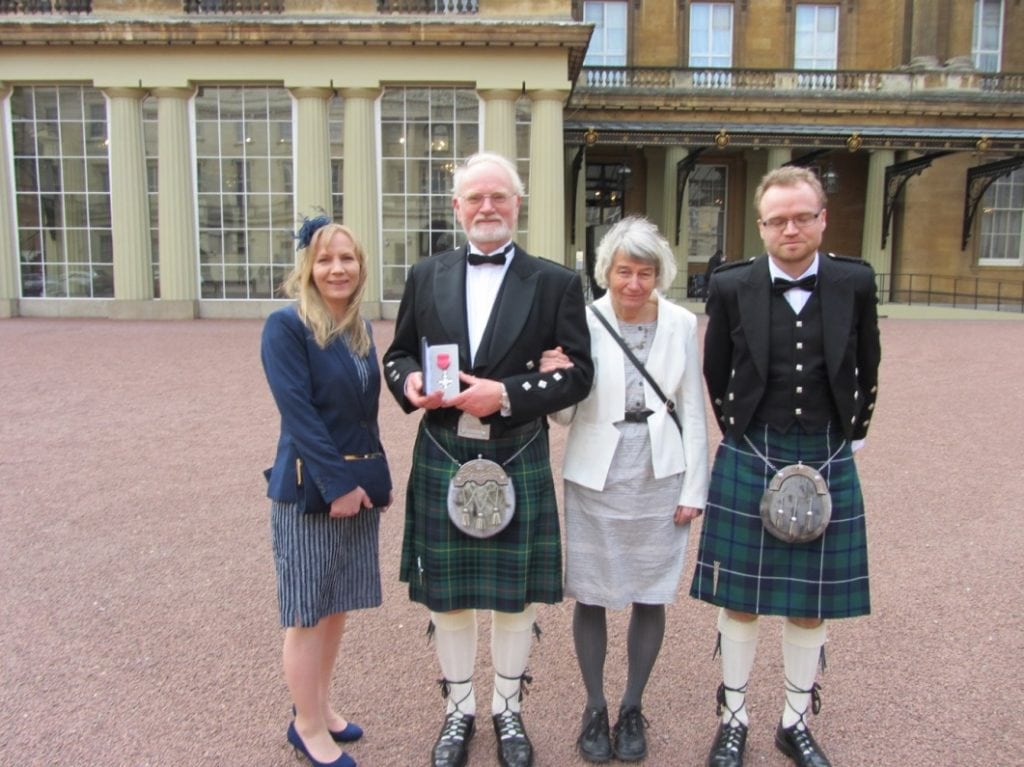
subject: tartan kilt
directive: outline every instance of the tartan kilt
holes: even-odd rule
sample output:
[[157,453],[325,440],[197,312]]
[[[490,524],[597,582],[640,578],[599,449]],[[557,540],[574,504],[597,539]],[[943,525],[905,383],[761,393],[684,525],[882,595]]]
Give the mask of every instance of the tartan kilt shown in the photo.
[[[714,463],[690,596],[728,609],[756,614],[827,619],[858,616],[870,613],[867,545],[863,500],[855,462],[848,442],[821,473],[828,484],[832,503],[832,517],[823,535],[814,541],[788,545],[763,529],[759,508],[762,494],[775,472],[746,443],[726,436],[718,447]],[[748,429],[747,438],[779,469],[799,461],[819,469],[839,446],[842,437],[835,432],[811,435],[798,430],[783,434],[759,424]]]
[[435,440],[461,463],[480,457],[502,464],[528,443],[524,451],[503,468],[510,477],[515,491],[515,514],[507,527],[494,537],[479,539],[466,535],[451,523],[447,511],[448,486],[458,467],[425,435],[426,419],[420,421],[408,484],[400,579],[409,584],[409,598],[439,613],[463,609],[485,609],[520,613],[529,602],[554,603],[562,599],[561,543],[555,491],[551,472],[547,425],[543,420],[540,434],[531,442],[534,432],[486,441],[466,439],[445,428],[429,427]]

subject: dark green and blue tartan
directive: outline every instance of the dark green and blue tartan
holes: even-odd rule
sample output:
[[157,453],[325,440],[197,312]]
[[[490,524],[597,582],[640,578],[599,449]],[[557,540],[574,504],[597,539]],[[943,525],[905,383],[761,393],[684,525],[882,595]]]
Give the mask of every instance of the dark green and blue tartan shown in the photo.
[[[764,615],[818,618],[851,617],[870,613],[867,545],[863,501],[855,463],[848,443],[822,472],[831,490],[832,518],[821,538],[802,544],[783,543],[764,530],[759,511],[761,496],[774,473],[746,442],[725,437],[717,450],[709,490],[709,497],[702,528],[691,596],[733,610]],[[809,435],[798,430],[783,434],[760,424],[749,429],[746,435],[778,469],[800,461],[818,469],[838,447],[842,438],[838,433]]]
[[[516,504],[513,519],[502,532],[488,539],[476,539],[461,532],[450,521],[446,510],[449,482],[459,468],[425,435],[426,421],[421,421],[408,483],[400,578],[409,584],[409,598],[439,612],[475,608],[519,613],[529,602],[554,603],[562,599],[561,545],[556,496],[551,472],[547,428],[522,452],[504,468],[513,482]],[[447,428],[429,427],[434,438],[460,463],[481,457],[503,464],[529,441],[533,433],[484,441],[461,438]]]

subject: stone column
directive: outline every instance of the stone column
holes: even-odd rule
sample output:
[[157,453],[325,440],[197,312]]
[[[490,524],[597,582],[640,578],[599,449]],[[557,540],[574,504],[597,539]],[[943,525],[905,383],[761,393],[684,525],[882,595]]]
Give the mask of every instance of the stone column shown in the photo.
[[891,232],[884,250],[881,245],[884,211],[885,189],[885,169],[895,162],[895,152],[891,150],[876,150],[871,152],[869,159],[861,249],[861,258],[870,263],[878,274],[890,274],[892,270],[892,239]]
[[[688,278],[688,264],[690,256],[689,249],[688,193],[685,189],[681,202],[677,198],[678,164],[687,157],[688,151],[682,146],[671,146],[666,148],[664,155],[661,190],[659,196],[662,201],[662,208],[660,215],[662,219],[661,230],[668,241],[674,254],[678,272],[677,277],[673,286],[674,294],[685,296]],[[679,234],[677,243],[677,230]]]
[[109,119],[112,229],[115,305],[111,307],[112,316],[127,318],[140,316],[147,310],[137,302],[149,302],[153,297],[147,185],[141,103],[146,94],[145,89],[129,88],[108,88],[103,90],[108,98]]
[[324,210],[330,217],[332,210],[330,144],[328,115],[329,105],[333,92],[330,88],[299,87],[290,89],[297,102],[297,133],[295,183],[295,198],[297,210],[300,215],[313,216]]
[[787,148],[770,148],[767,152],[767,167],[765,172],[767,172],[783,166],[792,159],[792,150]]
[[519,95],[519,91],[483,89],[477,93],[484,102],[484,131],[482,149],[498,153],[515,162],[517,155],[516,130],[516,100]]
[[549,90],[531,92],[532,112],[530,142],[530,212],[528,224],[528,249],[532,254],[548,258],[571,267],[575,257],[564,252],[565,202],[563,127],[563,108],[566,92]]
[[587,171],[586,152],[583,153],[580,168],[574,180],[572,176],[571,162],[580,147],[568,147],[567,160],[570,166],[567,177],[575,184],[575,206],[571,213],[570,231],[566,233],[566,252],[570,253],[573,260],[572,266],[580,271],[584,277],[586,272],[587,219],[586,214],[586,175]]
[[377,159],[379,152],[376,145],[375,116],[374,106],[380,90],[353,88],[339,91],[345,100],[343,187],[344,193],[344,223],[352,229],[364,247],[368,269],[368,277],[363,299],[365,317],[376,318],[380,316],[381,286],[381,231],[378,207],[379,193],[379,181],[377,173]]
[[158,218],[161,316],[169,318],[193,318],[198,316],[198,230],[195,207],[195,160],[191,149],[189,111],[188,107],[195,90],[187,88],[159,88],[152,92],[158,100]]
[[11,86],[5,83],[0,83],[0,239],[0,301],[0,319],[18,315],[18,302],[20,294],[19,252],[17,244],[16,221],[14,198],[14,179],[11,174],[12,163],[10,161],[13,149],[9,139],[11,127],[7,118],[8,113],[7,102],[11,94]]

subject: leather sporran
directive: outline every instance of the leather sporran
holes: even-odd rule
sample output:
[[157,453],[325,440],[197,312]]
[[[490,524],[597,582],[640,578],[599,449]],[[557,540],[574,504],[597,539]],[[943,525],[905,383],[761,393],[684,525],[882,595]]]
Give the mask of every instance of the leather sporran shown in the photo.
[[803,464],[793,464],[776,472],[762,496],[760,507],[760,514],[764,528],[773,536],[787,543],[804,543],[820,537],[831,520],[832,502],[826,481],[820,473],[811,467]]
[[474,538],[488,538],[496,535],[506,528],[513,518],[515,509],[515,493],[513,483],[502,467],[493,461],[480,458],[463,463],[450,481],[447,500],[447,508],[450,521],[462,532]]

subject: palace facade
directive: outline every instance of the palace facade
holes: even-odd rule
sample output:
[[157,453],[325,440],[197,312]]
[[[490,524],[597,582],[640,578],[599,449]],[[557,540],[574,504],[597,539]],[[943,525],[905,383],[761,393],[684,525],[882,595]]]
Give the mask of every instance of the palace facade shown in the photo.
[[177,0],[0,0],[0,316],[87,316],[129,318],[258,317],[280,304],[277,288],[294,261],[294,233],[302,216],[325,211],[354,228],[370,255],[369,316],[394,317],[407,269],[417,260],[461,241],[450,200],[452,171],[461,159],[483,148],[514,158],[528,186],[517,239],[532,252],[584,270],[604,229],[625,214],[647,214],[671,240],[681,268],[674,299],[698,293],[707,260],[719,248],[730,261],[761,252],[751,200],[757,181],[768,169],[789,163],[815,168],[830,194],[826,248],[868,260],[875,268],[883,301],[907,301],[924,291],[941,301],[972,293],[981,304],[1024,304],[1024,48],[1024,8],[1012,0],[892,0],[687,2],[683,0]]

